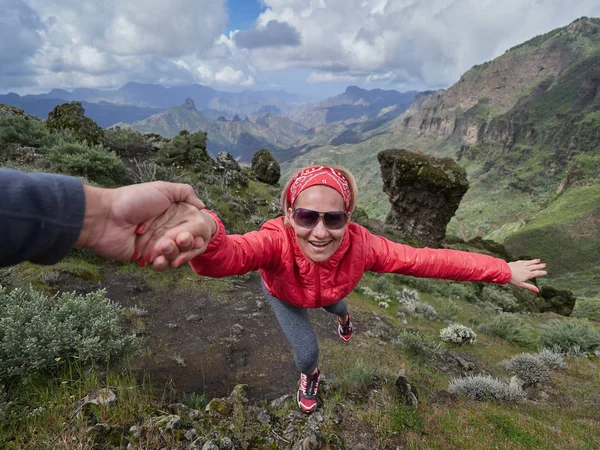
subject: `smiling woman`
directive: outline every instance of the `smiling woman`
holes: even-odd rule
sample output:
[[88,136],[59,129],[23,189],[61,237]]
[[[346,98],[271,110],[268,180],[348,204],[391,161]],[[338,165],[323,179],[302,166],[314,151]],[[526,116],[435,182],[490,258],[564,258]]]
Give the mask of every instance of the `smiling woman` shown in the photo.
[[[156,271],[168,268],[164,256],[178,250],[185,251],[181,243],[199,239],[201,254],[190,260],[192,269],[202,276],[221,277],[259,270],[264,292],[279,323],[293,350],[296,366],[301,373],[297,402],[302,411],[309,413],[317,409],[316,397],[320,379],[318,342],[307,313],[308,308],[322,308],[337,316],[336,325],[338,334],[343,341],[349,341],[353,333],[353,324],[344,298],[355,288],[365,271],[398,273],[412,276],[512,284],[533,290],[538,288],[525,282],[531,278],[547,274],[539,260],[507,263],[503,260],[480,254],[440,249],[416,248],[396,243],[375,235],[350,220],[356,203],[357,191],[354,177],[343,168],[312,166],[301,170],[286,184],[281,194],[281,206],[286,215],[266,222],[260,230],[240,235],[227,235],[222,223],[214,213],[177,204],[159,220],[163,231],[157,230],[141,236],[136,249],[141,254],[148,254]],[[174,262],[175,267],[188,258],[179,257]]]

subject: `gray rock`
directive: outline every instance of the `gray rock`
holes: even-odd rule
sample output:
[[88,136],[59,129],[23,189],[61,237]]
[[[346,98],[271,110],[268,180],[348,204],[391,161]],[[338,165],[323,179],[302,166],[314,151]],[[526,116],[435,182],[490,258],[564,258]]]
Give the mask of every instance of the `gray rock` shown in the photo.
[[179,403],[169,404],[168,409],[169,411],[174,414],[188,414],[191,409],[190,407],[181,403]]
[[202,446],[202,450],[220,450],[218,445],[214,442],[210,440],[209,440]]
[[232,334],[236,335],[240,335],[243,333],[244,329],[245,328],[241,325],[236,323],[231,328],[231,330]]
[[257,418],[257,420],[262,424],[270,424],[272,421],[271,417],[269,415],[266,411],[262,410],[258,413]]
[[275,185],[278,182],[281,175],[281,170],[279,165],[275,159],[267,149],[262,149],[254,155],[251,161],[251,170],[256,176],[258,180],[271,185]]
[[189,429],[191,430],[187,430],[184,434],[185,439],[189,441],[193,441],[196,437],[198,433],[196,429]]
[[283,214],[283,212],[281,208],[280,201],[277,197],[276,199],[272,200],[268,208],[268,213],[272,215],[279,215]]
[[135,426],[135,425],[130,427],[129,432],[131,436],[132,437],[138,440],[141,434],[141,429],[139,426]]
[[270,407],[273,409],[280,409],[284,406],[290,401],[292,400],[292,395],[287,394],[279,398],[274,400],[270,403]]
[[416,390],[409,382],[406,376],[400,375],[397,379],[395,384],[399,397],[404,400],[405,404],[414,408],[418,408],[418,394]]
[[463,196],[469,187],[465,169],[449,158],[443,159],[421,153],[404,150],[392,149],[382,151],[377,155],[380,165],[383,183],[383,191],[388,195],[391,206],[390,211],[386,219],[386,225],[393,229],[399,230],[401,234],[419,240],[423,245],[437,247],[445,236],[447,224],[454,215]]
[[222,450],[233,450],[236,448],[235,447],[232,441],[229,437],[222,437],[219,443],[219,449]]

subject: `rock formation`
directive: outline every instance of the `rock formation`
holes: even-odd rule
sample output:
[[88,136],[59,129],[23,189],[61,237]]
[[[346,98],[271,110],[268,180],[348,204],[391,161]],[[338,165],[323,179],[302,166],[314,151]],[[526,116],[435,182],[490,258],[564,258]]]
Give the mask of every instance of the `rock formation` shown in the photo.
[[262,149],[253,156],[251,163],[251,168],[258,180],[274,186],[279,180],[281,173],[279,164],[267,149]]
[[428,246],[437,246],[445,236],[447,224],[453,216],[469,186],[465,170],[449,158],[442,159],[418,152],[394,149],[381,151],[378,155],[384,185],[383,190],[388,196],[392,207],[386,219],[387,225],[409,237],[415,239]]

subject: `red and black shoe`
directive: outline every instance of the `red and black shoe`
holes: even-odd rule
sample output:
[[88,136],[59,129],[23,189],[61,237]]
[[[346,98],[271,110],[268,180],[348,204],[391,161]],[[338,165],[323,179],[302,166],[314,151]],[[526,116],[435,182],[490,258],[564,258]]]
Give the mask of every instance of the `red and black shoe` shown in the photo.
[[300,386],[297,393],[297,401],[300,408],[305,413],[309,414],[315,411],[317,407],[317,395],[320,378],[320,372],[318,368],[316,373],[312,375],[306,375],[301,372]]
[[348,318],[345,324],[341,324],[338,319],[338,333],[341,338],[346,342],[350,340],[352,336],[353,332],[353,328],[350,316],[350,314],[348,314]]

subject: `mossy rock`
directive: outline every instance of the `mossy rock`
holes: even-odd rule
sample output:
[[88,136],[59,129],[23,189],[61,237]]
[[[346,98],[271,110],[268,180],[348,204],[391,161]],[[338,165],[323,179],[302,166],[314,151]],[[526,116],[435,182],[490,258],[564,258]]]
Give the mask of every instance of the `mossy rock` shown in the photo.
[[205,409],[205,411],[211,414],[217,413],[221,415],[226,417],[231,414],[231,408],[229,404],[223,399],[217,398],[213,398],[208,404]]
[[274,185],[278,183],[281,175],[281,170],[279,165],[275,159],[267,149],[262,149],[253,156],[251,163],[251,169],[254,173],[259,181],[261,181],[270,185]]
[[58,105],[48,114],[48,118],[46,122],[47,129],[51,131],[56,131],[68,129],[73,131],[77,138],[91,145],[99,145],[104,136],[104,130],[94,121],[84,115],[85,111],[80,102],[74,101],[72,102]]

